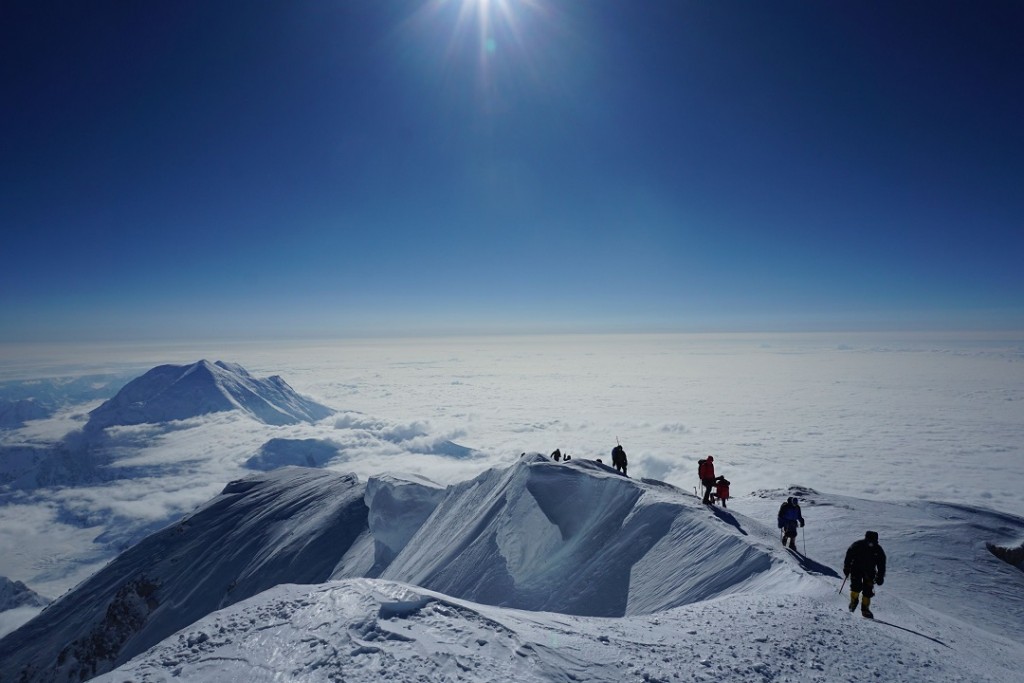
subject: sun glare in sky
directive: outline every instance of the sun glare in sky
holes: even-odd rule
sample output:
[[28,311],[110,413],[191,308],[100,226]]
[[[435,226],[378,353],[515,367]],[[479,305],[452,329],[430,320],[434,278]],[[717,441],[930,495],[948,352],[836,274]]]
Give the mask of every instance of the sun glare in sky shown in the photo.
[[0,109],[0,219],[8,258],[0,269],[0,342],[193,338],[252,338],[590,331],[1018,330],[1024,327],[1023,137],[1024,105],[1015,66],[1024,62],[1021,3],[881,4],[562,0],[364,0],[320,3],[153,3],[78,3],[76,12],[49,12],[45,3],[15,2],[0,23],[0,63],[19,65],[4,78]]
[[488,63],[499,53],[506,53],[514,48],[518,56],[525,57],[529,51],[528,25],[531,21],[544,18],[544,8],[539,0],[436,0],[426,7],[431,31],[443,32],[447,30],[450,34],[446,54],[449,60],[456,59],[471,49],[477,55],[482,76],[486,79]]

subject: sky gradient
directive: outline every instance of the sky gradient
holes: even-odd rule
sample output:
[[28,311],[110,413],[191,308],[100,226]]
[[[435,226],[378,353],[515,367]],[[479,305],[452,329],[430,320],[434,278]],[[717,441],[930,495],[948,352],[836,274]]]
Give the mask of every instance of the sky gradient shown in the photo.
[[1024,328],[1024,5],[1018,2],[873,3],[493,0],[294,2],[16,2],[0,7],[0,229],[0,342],[512,332]]

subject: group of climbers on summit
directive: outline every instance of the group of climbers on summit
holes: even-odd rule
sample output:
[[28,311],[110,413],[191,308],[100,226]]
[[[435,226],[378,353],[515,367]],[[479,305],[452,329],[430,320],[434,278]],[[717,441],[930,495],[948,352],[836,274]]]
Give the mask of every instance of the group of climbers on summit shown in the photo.
[[730,482],[723,476],[715,476],[713,455],[698,461],[698,477],[704,490],[702,502],[708,505],[713,505],[717,499],[723,507],[727,507],[726,501],[730,496],[729,492]]
[[[874,618],[870,606],[874,585],[883,585],[886,571],[886,556],[878,541],[878,532],[868,530],[863,538],[853,543],[846,552],[844,563],[844,587],[846,579],[850,579],[850,612],[855,611],[859,605],[864,618]],[[703,491],[702,504],[713,505],[717,501],[726,507],[730,483],[724,476],[716,476],[713,456],[708,456],[698,461],[698,475]],[[803,528],[805,523],[798,499],[791,495],[780,506],[777,517],[777,524],[782,533],[782,545],[796,552],[797,528]],[[618,473],[627,476],[627,456],[621,444],[617,444],[611,451],[612,465]],[[569,461],[571,456],[562,454],[559,448],[550,455],[554,461]]]
[[[851,581],[851,587],[849,608],[852,613],[860,605],[862,615],[866,618],[874,618],[870,608],[874,585],[883,585],[886,571],[886,556],[878,541],[878,532],[867,531],[864,538],[853,543],[847,551],[844,561],[844,576]],[[803,528],[805,523],[798,499],[791,495],[780,506],[777,517],[777,524],[782,533],[782,545],[796,552],[797,528]],[[704,489],[703,504],[713,505],[716,494],[724,508],[727,497],[729,482],[722,477],[715,476],[713,455],[698,461],[698,476]],[[719,487],[715,494],[711,494],[714,486]]]

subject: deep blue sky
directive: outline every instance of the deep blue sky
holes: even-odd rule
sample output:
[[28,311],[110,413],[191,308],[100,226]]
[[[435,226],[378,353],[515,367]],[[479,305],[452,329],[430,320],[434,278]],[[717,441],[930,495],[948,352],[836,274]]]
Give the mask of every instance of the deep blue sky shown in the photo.
[[1024,311],[1024,2],[716,2],[597,0],[432,0],[56,2],[17,0],[0,4],[0,227],[0,341],[572,330],[1023,329]]

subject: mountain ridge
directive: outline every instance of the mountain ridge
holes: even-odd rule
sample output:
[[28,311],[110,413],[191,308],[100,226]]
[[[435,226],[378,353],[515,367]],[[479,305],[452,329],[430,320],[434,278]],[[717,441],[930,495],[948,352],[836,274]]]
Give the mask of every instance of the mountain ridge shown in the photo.
[[[683,628],[673,615],[692,614],[693,605],[737,604],[731,614],[755,633],[757,618],[743,614],[755,605],[812,605],[814,621],[834,622],[825,605],[835,603],[840,574],[834,567],[779,547],[777,530],[757,520],[769,516],[781,492],[764,492],[747,500],[757,518],[732,510],[706,506],[689,493],[656,480],[632,480],[599,463],[582,459],[560,464],[536,454],[443,489],[421,478],[386,475],[361,483],[357,477],[321,469],[288,467],[232,481],[220,494],[178,522],[146,538],[17,631],[0,640],[0,680],[79,681],[125,665],[135,656],[152,669],[155,653],[179,648],[178,662],[215,647],[242,647],[241,641],[211,637],[208,625],[249,608],[231,607],[247,599],[259,615],[292,583],[315,584],[306,594],[323,594],[339,584],[375,615],[353,616],[348,630],[363,633],[335,663],[400,646],[372,642],[374,638],[398,639],[383,621],[416,617],[427,604],[450,605],[431,610],[430,629],[450,629],[464,611],[451,605],[468,602],[497,623],[513,618],[521,629],[531,619],[493,610],[509,609],[549,624],[583,624],[596,616],[612,630],[655,627],[662,619]],[[1024,534],[1024,520],[1007,515],[927,503],[890,505],[883,512],[895,521],[880,527],[883,539],[899,539],[905,551],[892,557],[886,589],[907,594],[915,603],[898,598],[882,604],[914,614],[911,631],[921,638],[929,619],[963,642],[988,638],[1001,668],[1024,647],[1009,631],[1024,607],[1021,573],[986,550],[983,540],[971,539],[961,556],[948,557],[949,539],[910,528],[901,540],[897,529],[916,519],[922,527],[938,513],[961,536],[961,528],[992,537]],[[804,515],[825,528],[846,529],[866,514],[877,515],[877,505],[802,489],[808,503]],[[843,539],[828,537],[819,546],[820,556],[841,562]],[[379,592],[409,592],[409,599],[370,606]],[[967,583],[956,576],[981,561],[984,581]],[[951,578],[923,575],[921,567],[942,562]],[[260,637],[241,621],[230,627],[247,638]],[[592,629],[588,648],[604,642]],[[259,647],[245,656],[256,662],[262,655]],[[591,678],[613,681],[610,670]],[[320,620],[331,623],[338,615],[328,612]],[[467,633],[486,627],[461,625]],[[291,633],[302,642],[315,636]]]

